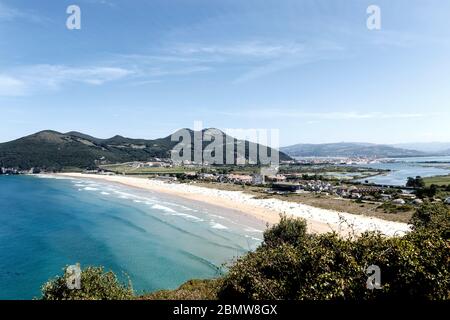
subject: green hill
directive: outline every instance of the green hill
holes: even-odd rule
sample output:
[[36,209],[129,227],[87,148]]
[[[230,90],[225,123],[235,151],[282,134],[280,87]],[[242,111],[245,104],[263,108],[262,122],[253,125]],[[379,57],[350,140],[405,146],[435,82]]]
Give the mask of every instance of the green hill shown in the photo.
[[[66,168],[94,168],[101,164],[119,163],[133,161],[148,161],[154,158],[170,158],[170,153],[174,146],[179,142],[171,140],[171,136],[152,140],[126,138],[118,135],[108,139],[101,139],[77,132],[60,133],[55,131],[46,130],[12,141],[0,144],[0,167],[10,167],[25,170],[32,168],[39,168],[49,170],[60,170]],[[235,139],[235,147],[242,143],[246,143],[246,154],[244,158],[248,159],[249,142]],[[280,160],[287,160],[291,158],[280,152]],[[223,146],[225,151],[226,136],[223,132],[224,138]],[[204,142],[203,149],[207,146],[210,142]],[[235,158],[240,155],[235,150]],[[191,138],[195,133],[190,130]]]

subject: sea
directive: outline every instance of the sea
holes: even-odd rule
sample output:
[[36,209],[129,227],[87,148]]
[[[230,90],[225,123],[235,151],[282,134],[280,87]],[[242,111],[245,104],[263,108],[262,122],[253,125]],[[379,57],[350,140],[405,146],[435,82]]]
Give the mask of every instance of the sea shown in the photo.
[[214,278],[226,271],[227,266],[238,257],[255,248],[261,243],[265,226],[263,222],[233,210],[175,197],[116,184],[84,179],[63,178],[48,176],[4,176],[0,177],[0,299],[26,299],[39,298],[41,287],[48,280],[62,274],[65,266],[80,263],[81,267],[92,266],[101,266],[116,273],[122,283],[130,280],[137,294],[163,289],[173,289],[190,279]]

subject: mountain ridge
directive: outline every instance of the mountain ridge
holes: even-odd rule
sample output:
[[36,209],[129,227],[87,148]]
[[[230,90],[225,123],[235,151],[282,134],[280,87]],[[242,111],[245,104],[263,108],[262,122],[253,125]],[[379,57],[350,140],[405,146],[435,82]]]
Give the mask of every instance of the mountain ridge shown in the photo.
[[405,143],[401,143],[393,144],[394,147],[396,147],[415,150],[424,152],[429,153],[439,154],[444,153],[450,154],[450,142],[440,142],[434,141],[436,142],[419,142]]
[[[171,135],[156,139],[140,139],[128,138],[118,135],[105,139],[98,138],[75,131],[64,133],[52,130],[43,130],[30,135],[7,142],[0,143],[0,167],[17,168],[23,170],[38,168],[49,170],[59,170],[70,167],[83,168],[94,168],[101,164],[137,161],[149,161],[155,158],[170,158],[171,150],[180,142],[171,140]],[[235,159],[242,156],[248,159],[249,146],[254,143],[233,138],[235,146]],[[245,154],[241,155],[236,147],[239,143],[245,143]],[[280,151],[280,160],[291,160],[291,158]],[[210,143],[204,141],[203,150]],[[189,134],[193,136],[194,130],[188,129]],[[227,139],[223,139],[223,148],[225,148]],[[272,149],[268,148],[272,152],[276,152]],[[257,148],[261,147],[257,143]]]

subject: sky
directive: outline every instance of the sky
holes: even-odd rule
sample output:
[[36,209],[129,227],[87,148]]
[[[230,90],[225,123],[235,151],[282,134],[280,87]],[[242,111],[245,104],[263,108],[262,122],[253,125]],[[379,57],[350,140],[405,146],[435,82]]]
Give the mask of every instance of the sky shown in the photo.
[[[0,143],[49,128],[63,133],[74,130],[102,138],[119,135],[147,139],[167,136],[179,128],[193,127],[195,121],[201,121],[204,127],[240,129],[279,129],[281,147],[297,143],[356,142],[389,143],[450,141],[450,2],[438,0],[353,0],[80,0],[0,0]],[[81,30],[69,30],[66,25],[68,5],[78,5],[81,11]],[[380,28],[372,31],[367,26],[369,4],[380,7]]]

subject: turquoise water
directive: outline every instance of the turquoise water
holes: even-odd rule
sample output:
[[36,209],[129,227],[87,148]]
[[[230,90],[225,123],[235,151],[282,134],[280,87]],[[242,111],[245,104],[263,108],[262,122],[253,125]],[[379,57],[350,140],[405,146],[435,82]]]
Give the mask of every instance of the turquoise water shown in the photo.
[[224,210],[194,202],[169,197],[118,185],[101,183],[89,180],[40,178],[27,176],[0,176],[0,299],[29,299],[40,295],[40,286],[50,278],[62,273],[62,267],[80,262],[82,266],[93,265],[102,265],[120,275],[123,271],[131,278],[135,290],[139,292],[167,288],[174,288],[190,278],[210,278],[218,275],[217,267],[259,245],[264,224],[230,210]]
[[365,167],[377,169],[387,169],[392,172],[358,180],[357,181],[363,182],[367,181],[371,183],[400,186],[405,186],[407,181],[408,177],[414,177],[418,176],[425,177],[429,177],[450,174],[450,157],[446,156],[440,157],[426,157],[404,158],[389,159],[394,162],[383,163],[385,162],[363,165],[355,165],[361,167]]

